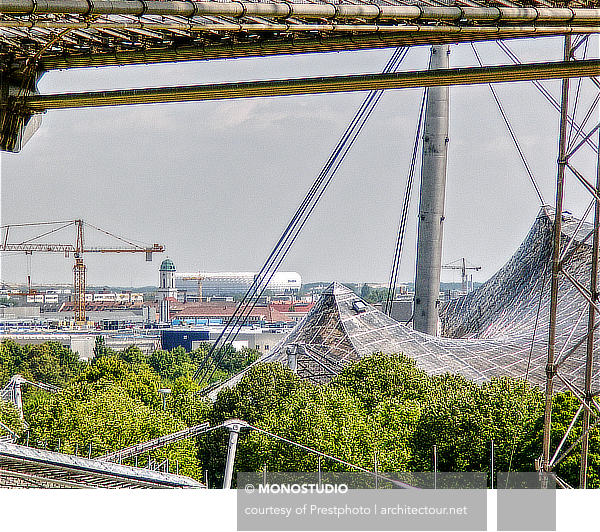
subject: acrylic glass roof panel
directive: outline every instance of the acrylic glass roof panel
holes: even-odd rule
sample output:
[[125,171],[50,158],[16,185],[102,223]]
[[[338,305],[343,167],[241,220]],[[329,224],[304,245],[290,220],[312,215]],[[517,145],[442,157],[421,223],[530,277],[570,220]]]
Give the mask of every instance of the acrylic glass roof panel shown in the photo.
[[[444,336],[434,337],[416,331],[392,319],[369,304],[365,311],[357,312],[352,304],[360,298],[338,282],[330,285],[314,308],[286,339],[260,361],[287,361],[287,347],[303,346],[305,354],[297,354],[298,372],[304,377],[315,382],[325,382],[349,363],[375,352],[403,353],[416,361],[418,367],[430,374],[456,373],[479,382],[502,376],[527,379],[533,384],[541,386],[545,383],[545,371],[548,331],[550,254],[552,247],[553,213],[542,209],[525,240],[510,260],[493,277],[472,293],[452,301],[441,310],[441,323]],[[585,334],[587,323],[587,303],[566,279],[562,277],[559,287],[557,331],[557,359],[560,365],[559,374],[569,378],[576,386],[582,386],[585,361],[585,347],[577,344]],[[569,247],[565,268],[568,273],[585,285],[590,271],[591,250],[585,239],[589,236],[591,227],[568,215],[563,215],[562,247]],[[599,340],[596,339],[594,354],[595,361],[594,392],[600,388]],[[556,391],[564,390],[566,385],[556,378]],[[310,375],[310,368],[318,365],[319,369],[316,375]]]
[[88,488],[92,487],[107,488],[202,488],[202,484],[188,477],[147,469],[112,463],[23,446],[0,441],[0,487],[59,487]]

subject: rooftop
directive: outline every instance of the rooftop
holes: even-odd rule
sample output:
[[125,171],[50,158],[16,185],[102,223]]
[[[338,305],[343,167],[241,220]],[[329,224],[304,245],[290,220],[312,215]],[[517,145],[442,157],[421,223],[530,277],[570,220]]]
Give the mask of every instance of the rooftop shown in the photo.
[[203,488],[202,484],[188,477],[142,468],[118,464],[19,445],[0,441],[0,487],[68,488]]

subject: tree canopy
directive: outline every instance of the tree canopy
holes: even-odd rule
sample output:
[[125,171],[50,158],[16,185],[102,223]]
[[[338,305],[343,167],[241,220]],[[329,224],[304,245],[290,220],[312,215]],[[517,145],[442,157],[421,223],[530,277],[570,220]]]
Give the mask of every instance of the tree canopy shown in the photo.
[[[4,386],[13,374],[21,374],[29,380],[59,386],[59,393],[51,393],[29,386],[23,387],[23,409],[29,428],[26,438],[25,427],[13,405],[0,401],[0,421],[21,436],[21,443],[88,456],[97,456],[158,437],[207,420],[210,416],[210,406],[200,394],[201,388],[192,378],[198,363],[207,353],[207,345],[189,353],[180,347],[168,352],[161,350],[148,355],[135,346],[117,352],[107,347],[100,335],[94,349],[95,357],[89,362],[80,361],[75,353],[58,343],[21,346],[10,340],[0,341],[0,387]],[[151,456],[140,456],[141,464],[146,464],[150,458],[155,462],[166,460],[182,474],[202,480],[202,467],[195,440],[184,440],[152,452]],[[252,350],[237,351],[230,348],[219,370],[218,377],[225,378],[257,358],[259,354]],[[165,387],[171,390],[164,405],[159,391]]]
[[[481,385],[457,375],[427,375],[406,356],[375,354],[352,364],[326,385],[317,386],[304,381],[280,363],[252,364],[259,354],[254,351],[229,349],[215,371],[222,379],[250,366],[236,385],[222,389],[213,403],[207,402],[201,386],[191,378],[196,368],[207,358],[208,344],[188,353],[184,349],[160,350],[148,355],[134,346],[115,353],[98,340],[95,359],[82,363],[70,350],[56,343],[22,347],[11,341],[0,342],[0,387],[15,373],[20,373],[30,380],[57,385],[63,390],[55,395],[28,387],[23,394],[25,418],[29,424],[29,443],[69,452],[96,456],[206,421],[215,426],[230,418],[240,418],[253,426],[371,471],[376,458],[380,472],[432,471],[433,445],[437,447],[439,471],[489,471],[491,445],[494,441],[496,471],[532,471],[535,459],[540,455],[543,426],[543,393],[525,382],[507,378],[494,379]],[[315,471],[318,461],[317,456],[259,431],[243,430],[240,439],[235,468],[240,471]],[[223,429],[156,451],[152,458],[179,464],[179,472],[203,480],[202,470],[208,470],[211,484],[220,486],[227,450],[227,430]],[[557,446],[577,409],[578,401],[569,393],[560,393],[554,397],[552,445]],[[600,487],[600,431],[596,428],[591,432],[589,486]],[[556,473],[573,485],[578,485],[578,447],[559,464]],[[0,402],[0,421],[25,438],[25,428],[13,406]],[[320,461],[323,470],[349,470],[349,466],[324,458]],[[567,441],[567,447],[576,441],[582,432],[579,419]],[[159,389],[170,388],[164,404]]]

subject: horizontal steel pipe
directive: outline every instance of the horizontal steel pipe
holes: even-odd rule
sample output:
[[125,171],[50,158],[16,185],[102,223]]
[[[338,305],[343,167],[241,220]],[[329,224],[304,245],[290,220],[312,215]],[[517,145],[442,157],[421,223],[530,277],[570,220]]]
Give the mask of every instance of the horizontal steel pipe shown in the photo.
[[454,22],[460,21],[473,22],[504,22],[509,23],[544,22],[569,22],[583,24],[596,23],[600,18],[600,8],[526,7],[440,7],[416,5],[340,4],[327,3],[313,4],[286,2],[214,2],[139,0],[0,0],[0,14],[34,14],[38,16],[46,14],[93,15],[157,15],[190,17],[197,16],[220,16],[237,18],[247,16],[276,18],[323,19],[341,20],[348,19],[412,21],[416,20]]
[[304,33],[314,31],[352,33],[412,33],[416,32],[427,33],[493,33],[506,32],[514,34],[523,33],[537,33],[547,35],[562,35],[568,33],[598,33],[600,26],[552,25],[511,25],[507,26],[497,25],[484,25],[466,26],[462,25],[380,24],[356,24],[322,23],[291,24],[270,22],[258,23],[244,23],[226,22],[177,24],[172,22],[86,22],[82,21],[60,22],[37,20],[32,21],[20,20],[0,20],[0,28],[37,28],[49,30],[83,30],[94,29],[98,30],[147,31],[160,31],[179,30],[199,33],[219,31],[236,32],[250,32]]
[[581,60],[564,62],[550,62],[519,65],[463,68],[406,72],[386,74],[375,74],[294,79],[217,84],[162,88],[154,88],[27,96],[19,99],[20,104],[29,111],[39,112],[51,109],[58,109],[193,101],[325,93],[424,87],[447,85],[464,85],[500,82],[529,81],[533,80],[596,76],[600,73],[600,60]]

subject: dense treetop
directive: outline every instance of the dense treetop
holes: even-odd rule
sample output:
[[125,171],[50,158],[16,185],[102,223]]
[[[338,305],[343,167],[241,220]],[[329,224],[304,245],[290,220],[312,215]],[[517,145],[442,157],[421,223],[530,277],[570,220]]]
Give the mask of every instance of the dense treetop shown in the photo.
[[[458,375],[429,376],[405,356],[373,354],[350,366],[324,387],[306,383],[279,363],[253,364],[236,386],[222,389],[214,403],[207,402],[192,375],[207,353],[208,345],[189,353],[180,348],[146,355],[134,346],[115,353],[98,340],[92,362],[82,362],[69,350],[55,343],[22,347],[8,340],[0,342],[0,387],[16,372],[31,380],[60,386],[62,391],[54,395],[31,387],[24,387],[24,413],[29,426],[28,435],[13,406],[0,402],[0,420],[32,445],[96,456],[209,420],[212,426],[231,418],[241,418],[252,425],[367,469],[373,469],[376,455],[380,471],[427,471],[432,469],[432,447],[436,444],[440,471],[489,471],[491,440],[495,445],[495,471],[532,471],[534,460],[540,455],[543,424],[543,393],[521,381],[500,377],[480,386]],[[227,429],[220,429],[195,439],[183,441],[139,458],[141,466],[150,459],[178,465],[180,473],[202,480],[207,469],[211,486],[220,486],[226,454]],[[317,456],[256,431],[242,430],[236,462],[237,471],[316,471]],[[566,392],[555,396],[553,415],[553,446],[557,445],[578,407],[576,399]],[[256,361],[257,351],[230,349],[217,368],[217,379],[224,379]],[[600,488],[600,431],[595,428],[591,436],[590,485]],[[578,457],[576,452],[559,465],[558,474],[577,486]],[[322,470],[344,470],[348,467],[323,458]],[[574,442],[582,432],[578,422],[567,443]],[[164,408],[159,388],[171,388]]]

